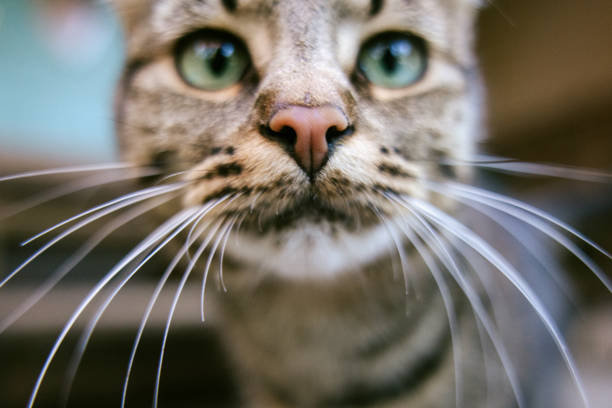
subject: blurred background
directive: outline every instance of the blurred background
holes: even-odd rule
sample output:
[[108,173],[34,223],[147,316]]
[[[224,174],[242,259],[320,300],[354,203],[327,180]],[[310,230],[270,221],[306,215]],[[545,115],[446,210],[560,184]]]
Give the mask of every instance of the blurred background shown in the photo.
[[[480,148],[488,153],[529,161],[562,164],[612,171],[612,2],[608,0],[502,0],[491,2],[479,20],[478,51],[486,84],[489,135]],[[118,159],[113,134],[113,87],[121,71],[122,41],[119,25],[104,2],[91,0],[0,0],[0,176],[20,171],[69,164],[109,162]],[[145,224],[127,228],[93,252],[89,262],[70,275],[65,286],[0,336],[0,407],[23,406],[53,337],[91,283],[142,236]],[[540,178],[520,178],[487,172],[480,177],[499,191],[525,199],[571,223],[608,250],[612,250],[612,192],[611,185]],[[74,406],[117,406],[117,395],[103,392],[95,381],[109,382],[108,389],[120,387],[130,344],[142,310],[133,304],[145,305],[152,284],[145,277],[135,284],[102,321],[69,402]],[[569,336],[596,389],[602,379],[612,379],[612,320],[611,295],[575,260],[568,256],[565,261],[578,303],[567,325]],[[190,367],[189,375],[203,379],[196,384],[173,377],[164,378],[165,398],[173,407],[193,405],[187,396],[202,388],[210,390],[209,406],[220,406],[214,395],[231,390],[232,385],[221,379],[226,369],[218,356],[215,335],[204,330],[192,330],[197,308],[186,301],[179,315],[176,332],[171,337],[167,360],[179,367]],[[19,215],[0,218],[0,276],[5,276],[33,251],[19,247],[20,242],[57,220],[93,205],[93,193],[89,191],[58,199]],[[6,316],[47,275],[50,268],[59,266],[95,229],[85,230],[53,249],[42,262],[33,263],[24,276],[0,291],[0,316]],[[14,209],[67,179],[50,177],[0,185],[0,211],[10,215]],[[159,339],[158,332],[145,339],[145,357],[139,362],[141,382],[136,381],[134,394],[149,393]],[[41,406],[55,406],[66,362],[50,375],[41,393]],[[161,326],[165,319],[163,300],[152,326]],[[67,361],[76,338],[70,338],[60,361]],[[122,191],[120,185],[110,185],[103,193],[111,197]],[[108,358],[120,360],[101,378],[100,367],[107,367]],[[612,263],[592,253],[609,275]],[[577,406],[569,396],[566,407]]]
[[0,133],[1,155],[29,160],[66,161],[74,162],[109,161],[115,156],[115,149],[112,137],[112,112],[113,84],[120,70],[122,59],[122,47],[121,36],[117,22],[109,9],[99,1],[51,0],[1,0],[0,6]]

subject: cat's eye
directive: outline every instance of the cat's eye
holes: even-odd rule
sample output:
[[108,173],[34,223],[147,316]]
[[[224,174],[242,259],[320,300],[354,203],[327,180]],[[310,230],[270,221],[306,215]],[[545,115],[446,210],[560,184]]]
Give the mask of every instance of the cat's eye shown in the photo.
[[175,54],[175,63],[180,76],[190,85],[203,90],[216,91],[232,86],[241,80],[250,63],[248,52],[242,42],[228,33],[215,31],[202,31],[190,35],[179,41]]
[[402,33],[385,33],[378,35],[366,42],[359,53],[358,62],[359,69],[369,82],[377,86],[385,88],[401,88],[409,86],[422,78],[427,68],[427,54],[424,40],[413,35]]

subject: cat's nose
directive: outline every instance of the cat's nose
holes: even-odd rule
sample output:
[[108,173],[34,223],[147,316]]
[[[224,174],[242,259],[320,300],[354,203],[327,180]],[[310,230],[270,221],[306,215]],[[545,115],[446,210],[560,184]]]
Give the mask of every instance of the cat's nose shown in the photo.
[[348,120],[341,110],[333,106],[307,107],[294,105],[285,108],[275,113],[269,121],[268,128],[282,142],[293,148],[294,157],[302,169],[312,177],[326,164],[329,154],[329,147],[350,130]]

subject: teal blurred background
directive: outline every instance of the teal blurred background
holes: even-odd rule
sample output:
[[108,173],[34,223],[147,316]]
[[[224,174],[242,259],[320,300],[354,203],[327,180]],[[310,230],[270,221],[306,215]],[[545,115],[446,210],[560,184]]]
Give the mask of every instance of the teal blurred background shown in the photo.
[[30,157],[43,156],[49,161],[85,162],[114,160],[116,154],[113,133],[112,109],[114,84],[119,74],[123,57],[121,32],[117,22],[108,6],[101,1],[72,1],[0,0],[0,157],[21,156]]

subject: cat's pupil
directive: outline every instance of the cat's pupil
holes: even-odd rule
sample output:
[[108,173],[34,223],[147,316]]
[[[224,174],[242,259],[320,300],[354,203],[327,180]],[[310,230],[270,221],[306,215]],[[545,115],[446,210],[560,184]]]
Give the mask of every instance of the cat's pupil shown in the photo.
[[234,53],[234,47],[229,43],[225,43],[213,51],[211,56],[209,60],[210,69],[213,74],[218,77],[222,76],[227,68],[229,59]]
[[389,74],[390,74],[394,73],[396,69],[398,64],[398,60],[391,47],[387,47],[384,52],[384,54],[381,60],[384,70]]

